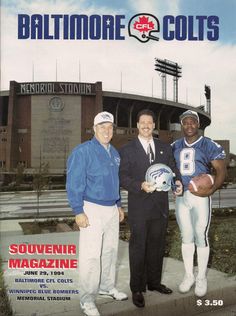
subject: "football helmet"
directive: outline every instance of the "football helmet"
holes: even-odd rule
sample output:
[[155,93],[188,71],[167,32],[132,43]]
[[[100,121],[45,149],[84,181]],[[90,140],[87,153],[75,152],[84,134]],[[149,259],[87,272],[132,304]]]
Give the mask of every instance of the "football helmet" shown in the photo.
[[144,43],[149,41],[150,39],[159,41],[159,37],[156,36],[156,32],[160,32],[160,25],[159,21],[155,15],[144,13],[134,15],[129,21],[128,26],[129,37],[134,37],[139,41]]
[[170,168],[166,165],[161,163],[157,163],[157,164],[152,165],[147,169],[145,179],[147,182],[152,183],[156,191],[169,191],[171,188],[173,184],[173,179],[175,175]]

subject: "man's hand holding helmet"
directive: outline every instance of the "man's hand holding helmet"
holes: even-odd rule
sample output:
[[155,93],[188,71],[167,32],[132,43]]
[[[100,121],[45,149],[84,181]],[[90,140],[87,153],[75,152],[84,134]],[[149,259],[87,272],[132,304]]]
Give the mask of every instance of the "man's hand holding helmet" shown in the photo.
[[141,190],[145,191],[147,193],[153,193],[151,192],[155,191],[155,186],[153,185],[154,184],[146,181],[145,181],[143,182],[142,182],[141,186]]
[[175,190],[173,192],[175,196],[181,196],[183,193],[183,186],[180,180],[176,180],[175,183]]

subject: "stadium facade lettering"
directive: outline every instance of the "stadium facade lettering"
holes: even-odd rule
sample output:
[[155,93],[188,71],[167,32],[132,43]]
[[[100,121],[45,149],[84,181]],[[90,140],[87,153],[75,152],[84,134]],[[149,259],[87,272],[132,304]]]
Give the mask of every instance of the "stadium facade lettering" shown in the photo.
[[95,95],[95,86],[94,84],[86,83],[78,83],[58,82],[33,82],[29,83],[20,83],[16,93],[19,95],[32,95],[41,94],[39,95],[48,94],[69,94],[74,95],[72,94],[79,95]]

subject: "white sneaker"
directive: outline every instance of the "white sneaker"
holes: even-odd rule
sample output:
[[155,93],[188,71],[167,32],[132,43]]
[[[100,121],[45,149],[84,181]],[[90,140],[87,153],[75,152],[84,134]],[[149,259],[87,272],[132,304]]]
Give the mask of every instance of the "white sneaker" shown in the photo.
[[84,315],[89,316],[100,316],[100,314],[96,306],[93,302],[85,302],[83,305],[80,301],[80,306],[84,314]]
[[196,296],[201,297],[206,295],[207,291],[207,279],[205,278],[196,278],[195,293]]
[[179,286],[179,290],[181,293],[185,293],[189,292],[191,288],[195,282],[195,279],[193,275],[189,275],[185,274],[184,278],[180,285]]
[[120,301],[127,300],[128,298],[127,294],[123,293],[124,292],[120,292],[115,288],[113,288],[113,289],[107,292],[105,291],[100,290],[99,293],[99,295],[102,295],[110,297],[118,301]]

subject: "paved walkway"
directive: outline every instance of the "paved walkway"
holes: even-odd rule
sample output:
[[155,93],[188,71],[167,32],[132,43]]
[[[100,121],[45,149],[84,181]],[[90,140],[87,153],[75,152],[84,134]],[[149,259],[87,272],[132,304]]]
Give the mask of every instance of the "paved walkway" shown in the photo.
[[[0,238],[1,242],[0,247],[0,254],[3,260],[5,281],[15,316],[82,316],[79,306],[79,297],[77,293],[78,287],[78,274],[76,270],[46,269],[47,270],[36,269],[38,275],[24,275],[25,271],[31,272],[36,270],[28,269],[7,269],[8,259],[17,257],[9,254],[9,245],[14,244],[61,244],[68,245],[77,244],[79,232],[58,233],[35,235],[22,235],[20,229],[13,231],[13,224],[7,228],[7,221],[4,221],[4,226],[2,226]],[[173,294],[167,295],[148,291],[145,295],[146,305],[145,309],[138,309],[132,304],[129,285],[128,243],[120,241],[117,271],[117,288],[125,292],[129,295],[129,300],[122,302],[117,302],[107,298],[97,298],[97,304],[102,316],[110,316],[114,315],[123,316],[137,316],[142,315],[149,316],[188,316],[195,315],[212,316],[214,311],[214,316],[236,316],[236,306],[234,305],[236,301],[236,282],[235,277],[229,277],[225,274],[212,269],[208,270],[209,290],[207,296],[201,299],[195,297],[193,290],[185,295],[178,293],[177,287],[182,278],[184,272],[182,262],[169,258],[165,258],[164,265],[163,279],[162,282],[174,290]],[[37,255],[41,259],[50,258],[65,258],[76,259],[78,254],[70,256]],[[33,255],[20,255],[16,258],[33,258],[37,257]],[[30,293],[20,294],[16,293],[23,290]]]

